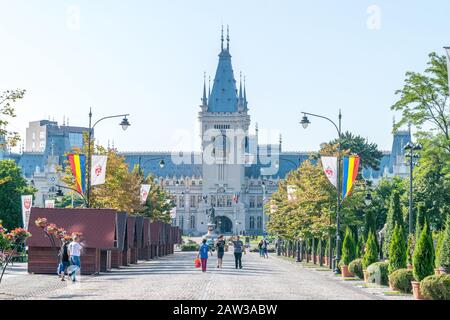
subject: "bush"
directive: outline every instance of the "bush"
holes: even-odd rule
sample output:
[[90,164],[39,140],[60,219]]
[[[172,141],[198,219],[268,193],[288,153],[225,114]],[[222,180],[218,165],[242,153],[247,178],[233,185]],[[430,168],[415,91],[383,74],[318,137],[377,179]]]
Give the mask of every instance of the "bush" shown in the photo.
[[348,266],[350,262],[351,262],[356,258],[355,245],[352,234],[350,228],[347,227],[346,232],[343,243],[342,250],[342,255],[340,263],[340,265],[346,265]]
[[365,246],[365,252],[362,261],[362,265],[363,269],[367,269],[368,266],[378,261],[378,252],[375,237],[372,231],[370,231]]
[[406,257],[407,259],[406,245],[403,232],[403,227],[396,224],[393,234],[389,249],[389,265],[388,270],[390,274],[396,270],[406,268]]
[[199,249],[199,245],[194,243],[195,244],[183,244],[181,247],[181,251],[198,251]]
[[382,285],[387,286],[388,284],[388,263],[386,262],[377,262],[372,264],[367,268],[368,276],[368,282],[371,283],[375,283],[379,285]]
[[395,290],[397,290],[404,293],[410,293],[412,292],[412,288],[411,281],[414,281],[413,271],[412,270],[404,269],[398,269],[389,275],[389,283],[391,287]]
[[440,247],[439,257],[439,261],[440,267],[449,268],[450,268],[450,214],[447,214],[447,220],[443,238],[442,243]]
[[361,279],[365,278],[364,277],[362,265],[362,259],[355,259],[348,265],[349,271],[349,272],[358,277]]
[[432,236],[427,223],[425,225],[416,244],[413,257],[413,271],[414,277],[416,281],[420,281],[430,275],[434,274],[434,262],[435,258],[434,253],[434,246]]
[[435,300],[450,300],[450,277],[449,273],[444,275],[440,275],[436,276],[436,275],[429,276],[422,280],[420,284],[421,293],[427,298]]

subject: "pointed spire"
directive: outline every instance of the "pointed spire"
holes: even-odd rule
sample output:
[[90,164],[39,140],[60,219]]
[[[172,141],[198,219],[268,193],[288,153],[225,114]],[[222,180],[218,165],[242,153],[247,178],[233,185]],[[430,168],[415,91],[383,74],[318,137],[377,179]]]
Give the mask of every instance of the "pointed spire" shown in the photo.
[[208,79],[209,81],[208,96],[208,101],[210,101],[211,89],[211,78],[209,75]]
[[223,52],[224,46],[223,48],[224,38],[224,29],[222,24],[221,39],[221,49]]
[[240,72],[240,80],[239,95],[239,105],[243,105],[243,100],[242,85],[242,72]]
[[229,25],[227,25],[227,51],[229,51],[230,36],[229,35]]
[[246,76],[244,76],[244,105],[246,110],[247,108],[247,104],[248,104],[247,100],[246,89]]
[[206,72],[204,72],[204,82],[203,95],[202,102],[203,106],[207,106],[207,100],[208,102],[206,95]]

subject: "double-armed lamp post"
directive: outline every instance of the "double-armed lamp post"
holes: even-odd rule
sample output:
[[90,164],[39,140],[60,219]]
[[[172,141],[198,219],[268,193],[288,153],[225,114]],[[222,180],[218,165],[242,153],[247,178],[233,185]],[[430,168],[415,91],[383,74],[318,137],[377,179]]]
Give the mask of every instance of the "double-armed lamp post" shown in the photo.
[[413,171],[415,166],[418,166],[418,160],[420,156],[419,154],[414,152],[422,150],[422,146],[419,144],[415,144],[410,141],[404,147],[405,152],[406,152],[405,156],[407,160],[407,164],[409,167],[409,205],[409,234],[412,234],[414,230],[413,229]]
[[341,273],[338,266],[340,258],[340,215],[341,201],[340,178],[341,156],[341,123],[342,115],[339,109],[338,121],[338,125],[328,117],[323,116],[311,113],[303,112],[303,117],[300,123],[306,130],[310,123],[308,116],[316,117],[321,118],[327,120],[332,123],[336,130],[338,135],[338,148],[337,171],[337,192],[336,223],[336,255],[334,263],[334,273]]
[[120,124],[119,124],[125,132],[130,125],[130,124],[127,118],[130,114],[124,114],[108,116],[102,118],[98,120],[92,125],[92,111],[90,108],[89,117],[89,121],[88,144],[88,155],[87,182],[87,188],[86,205],[88,209],[90,207],[91,183],[91,147],[91,140],[94,128],[98,123],[102,121],[107,119],[123,117],[123,118]]

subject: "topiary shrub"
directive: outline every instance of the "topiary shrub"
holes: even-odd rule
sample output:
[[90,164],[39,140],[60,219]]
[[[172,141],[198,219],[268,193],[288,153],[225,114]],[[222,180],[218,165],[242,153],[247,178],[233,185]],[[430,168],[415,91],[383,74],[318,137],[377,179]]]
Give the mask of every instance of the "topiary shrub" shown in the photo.
[[446,268],[450,268],[450,214],[447,214],[447,219],[446,226],[443,237],[439,252],[439,266],[442,267]]
[[368,278],[368,282],[371,283],[375,283],[379,285],[387,286],[388,284],[388,263],[386,262],[376,262],[367,267]]
[[440,232],[437,237],[437,242],[435,252],[435,266],[436,268],[440,268],[441,267],[440,258],[440,254],[444,238],[445,232]]
[[425,225],[416,244],[413,257],[413,271],[414,277],[416,281],[420,281],[430,275],[434,274],[434,260],[435,260],[433,239],[427,223]]
[[354,260],[348,265],[349,272],[358,277],[361,279],[365,278],[364,277],[362,265],[362,259],[359,258]]
[[413,255],[415,247],[416,239],[414,234],[410,234],[408,237],[407,248],[407,264],[408,266],[412,266],[413,264]]
[[378,252],[375,237],[372,231],[370,231],[365,246],[365,250],[364,255],[362,261],[362,265],[363,269],[367,269],[368,266],[378,261]]
[[435,300],[450,300],[450,274],[446,274],[444,275],[440,275],[436,276],[436,275],[429,276],[422,280],[420,284],[421,293],[424,297]]
[[412,292],[412,288],[411,281],[414,281],[413,271],[412,270],[404,269],[398,269],[389,275],[389,283],[391,287],[395,290],[397,290],[404,293],[410,293]]
[[400,195],[398,191],[394,190],[391,195],[390,204],[386,220],[387,225],[386,226],[386,231],[384,239],[385,239],[384,246],[387,250],[389,250],[395,226],[398,225],[403,225],[403,217],[400,199]]
[[355,245],[352,234],[351,230],[347,227],[342,247],[342,255],[341,260],[339,264],[342,266],[343,265],[347,265],[347,266],[356,258]]
[[406,262],[407,254],[406,249],[406,245],[403,232],[403,227],[399,225],[396,225],[393,234],[389,249],[389,266],[388,268],[389,274],[399,269],[407,268]]

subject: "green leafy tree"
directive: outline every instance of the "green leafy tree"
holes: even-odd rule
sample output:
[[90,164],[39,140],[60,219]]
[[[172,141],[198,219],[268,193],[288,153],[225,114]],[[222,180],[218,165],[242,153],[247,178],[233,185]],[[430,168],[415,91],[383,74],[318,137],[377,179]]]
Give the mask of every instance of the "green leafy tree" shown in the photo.
[[23,177],[20,169],[13,160],[2,160],[0,163],[0,178],[3,182],[0,186],[0,218],[3,222],[3,226],[9,230],[11,230],[22,225],[21,195],[30,194],[34,194],[36,190],[28,185],[26,181]]
[[449,268],[450,268],[450,214],[448,214],[447,217],[446,226],[443,237],[441,247],[440,246],[439,261],[440,267]]
[[396,95],[401,97],[390,109],[402,112],[402,118],[397,124],[395,129],[410,123],[420,129],[426,126],[431,126],[433,131],[437,131],[444,138],[440,147],[450,152],[450,111],[447,102],[449,92],[448,87],[448,81],[447,58],[445,55],[439,55],[433,52],[429,56],[428,66],[424,73],[412,72],[407,72],[406,75],[405,83],[402,89],[396,91]]
[[403,217],[400,200],[400,194],[395,189],[391,195],[391,199],[390,206],[388,212],[387,218],[387,222],[385,238],[385,243],[384,247],[388,249],[390,246],[391,241],[395,226],[396,225],[403,226]]
[[[9,90],[0,92],[0,149],[5,147],[7,145],[15,146],[20,138],[18,132],[12,132],[8,130],[9,118],[13,118],[16,117],[14,103],[23,98],[26,90],[18,89],[16,90]],[[4,139],[3,143],[1,138],[5,138]]]
[[437,238],[437,242],[435,252],[435,266],[436,268],[440,268],[441,267],[440,256],[441,251],[445,234],[445,231],[442,231],[438,233]]
[[356,256],[355,243],[350,228],[347,228],[346,231],[342,247],[342,255],[340,263],[342,265],[349,265],[352,260],[356,259]]
[[421,233],[416,245],[413,257],[413,271],[414,277],[417,281],[421,281],[426,277],[430,275],[434,274],[435,254],[433,241],[432,236],[427,223],[426,223]]
[[405,239],[404,238],[403,227],[400,225],[396,225],[393,234],[389,249],[389,264],[388,269],[390,274],[396,270],[406,268],[406,260],[407,256]]

